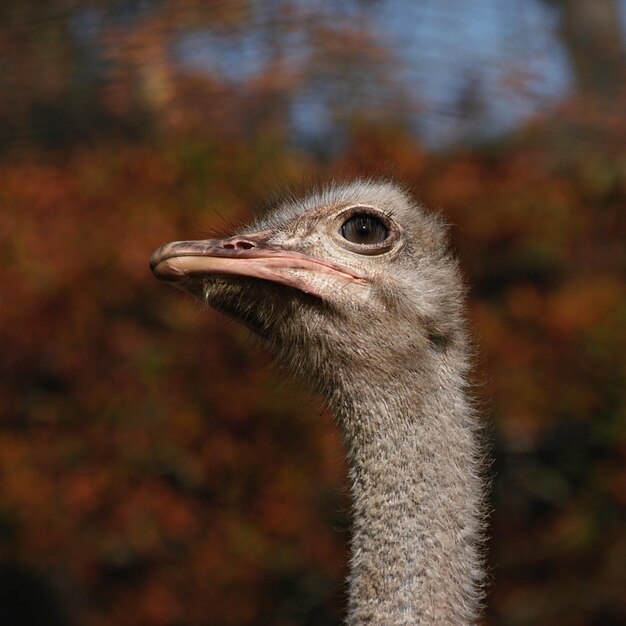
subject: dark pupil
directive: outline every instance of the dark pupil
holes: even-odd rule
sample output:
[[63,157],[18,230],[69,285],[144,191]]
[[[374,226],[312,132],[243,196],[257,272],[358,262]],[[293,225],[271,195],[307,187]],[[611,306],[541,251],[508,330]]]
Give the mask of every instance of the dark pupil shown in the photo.
[[369,215],[356,215],[347,220],[341,227],[341,233],[344,238],[353,243],[368,245],[380,243],[386,240],[388,236],[388,230],[382,222],[375,218]]

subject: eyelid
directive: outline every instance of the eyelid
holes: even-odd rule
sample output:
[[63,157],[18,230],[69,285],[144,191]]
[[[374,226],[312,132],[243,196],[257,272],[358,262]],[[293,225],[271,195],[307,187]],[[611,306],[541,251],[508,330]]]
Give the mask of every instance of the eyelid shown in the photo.
[[346,220],[357,215],[365,215],[370,216],[379,220],[388,227],[390,223],[389,215],[373,207],[365,205],[354,205],[347,208],[338,215]]

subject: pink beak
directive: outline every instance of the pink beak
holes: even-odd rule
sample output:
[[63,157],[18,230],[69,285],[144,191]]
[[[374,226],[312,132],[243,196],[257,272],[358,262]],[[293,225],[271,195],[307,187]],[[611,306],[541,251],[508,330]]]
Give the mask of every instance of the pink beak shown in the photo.
[[345,280],[362,283],[366,281],[350,269],[272,244],[267,241],[269,231],[251,234],[221,239],[173,242],[163,245],[152,254],[150,261],[150,267],[157,278],[174,283],[215,275],[229,275],[246,276],[275,282],[321,297],[314,278],[320,274],[329,274]]

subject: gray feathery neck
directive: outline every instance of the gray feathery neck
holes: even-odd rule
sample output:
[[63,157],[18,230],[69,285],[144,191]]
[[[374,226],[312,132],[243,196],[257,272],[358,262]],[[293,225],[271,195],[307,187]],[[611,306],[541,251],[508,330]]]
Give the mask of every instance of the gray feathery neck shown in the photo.
[[353,519],[347,624],[351,626],[409,624],[469,624],[475,622],[481,598],[481,563],[478,547],[481,530],[481,485],[473,414],[465,396],[464,381],[459,365],[464,359],[457,355],[452,361],[444,356],[434,356],[434,367],[390,376],[384,385],[340,385],[328,400],[342,428],[348,452],[353,503]]

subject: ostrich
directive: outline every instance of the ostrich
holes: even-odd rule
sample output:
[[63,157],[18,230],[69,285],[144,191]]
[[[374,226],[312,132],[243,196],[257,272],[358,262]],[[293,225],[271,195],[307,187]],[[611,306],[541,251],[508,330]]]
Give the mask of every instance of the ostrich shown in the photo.
[[301,200],[291,199],[253,225],[227,238],[167,243],[153,253],[150,264],[155,276],[201,298],[206,304],[248,325],[268,348],[281,368],[325,399],[340,426],[348,456],[353,512],[347,617],[348,625],[467,624],[476,621],[482,599],[480,450],[477,441],[477,421],[467,396],[468,346],[463,314],[464,290],[454,258],[449,251],[446,230],[438,217],[423,210],[400,188],[393,183],[360,180],[328,186]]

